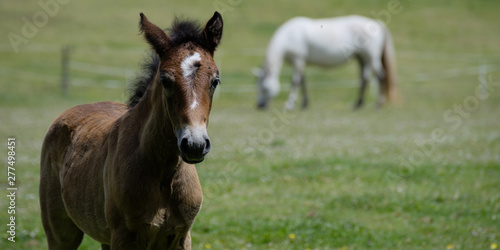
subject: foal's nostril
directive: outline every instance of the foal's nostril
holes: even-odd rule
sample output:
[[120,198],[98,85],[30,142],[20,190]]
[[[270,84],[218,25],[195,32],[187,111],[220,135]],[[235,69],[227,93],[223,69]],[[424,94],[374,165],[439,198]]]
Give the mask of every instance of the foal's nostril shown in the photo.
[[181,142],[180,147],[181,151],[186,152],[189,150],[188,140],[187,138],[183,138]]
[[204,152],[202,153],[206,154],[210,151],[211,147],[211,143],[209,139],[205,139],[205,143]]

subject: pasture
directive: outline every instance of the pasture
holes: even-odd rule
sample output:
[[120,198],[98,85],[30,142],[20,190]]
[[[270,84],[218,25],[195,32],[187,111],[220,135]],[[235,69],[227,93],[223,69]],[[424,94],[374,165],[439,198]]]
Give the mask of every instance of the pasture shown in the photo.
[[[370,1],[278,1],[218,0],[195,4],[184,1],[69,1],[43,0],[39,2],[0,1],[0,144],[4,147],[1,151],[0,249],[46,249],[46,241],[41,222],[38,195],[40,149],[46,130],[59,113],[77,104],[101,101],[127,101],[126,86],[139,70],[138,64],[149,49],[138,30],[139,12],[145,13],[151,21],[167,29],[175,15],[205,21],[218,9],[224,18],[224,35],[215,56],[223,81],[215,94],[208,133],[212,141],[212,150],[197,168],[204,194],[204,203],[191,231],[193,249],[499,249],[500,237],[500,34],[500,1],[429,1],[384,0]],[[376,87],[370,85],[364,109],[352,111],[358,89],[358,66],[353,62],[335,69],[307,67],[306,74],[310,103],[308,110],[283,111],[292,69],[285,66],[281,79],[283,90],[264,112],[256,110],[256,80],[251,69],[262,64],[266,47],[275,29],[293,16],[328,17],[348,14],[359,14],[385,21],[392,34],[396,49],[401,103],[375,110]],[[7,168],[8,138],[16,138],[15,243],[8,241],[10,216]],[[67,95],[61,94],[61,47],[70,46],[70,84]],[[87,237],[80,249],[98,249],[100,245]]]

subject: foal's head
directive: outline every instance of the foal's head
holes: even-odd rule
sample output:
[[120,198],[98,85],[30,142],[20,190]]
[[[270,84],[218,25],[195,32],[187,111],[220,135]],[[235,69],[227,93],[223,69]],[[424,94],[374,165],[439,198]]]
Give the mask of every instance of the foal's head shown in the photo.
[[208,119],[214,92],[220,81],[218,69],[213,59],[213,54],[221,39],[223,26],[222,16],[216,11],[213,16],[207,23],[203,29],[192,22],[174,22],[170,36],[161,29],[152,23],[141,13],[140,27],[146,39],[160,58],[160,62],[154,84],[161,84],[163,92],[162,98],[167,101],[165,107],[175,134],[177,138],[177,145],[183,160],[189,163],[197,163],[203,161],[205,155],[210,151],[211,145],[207,132]]

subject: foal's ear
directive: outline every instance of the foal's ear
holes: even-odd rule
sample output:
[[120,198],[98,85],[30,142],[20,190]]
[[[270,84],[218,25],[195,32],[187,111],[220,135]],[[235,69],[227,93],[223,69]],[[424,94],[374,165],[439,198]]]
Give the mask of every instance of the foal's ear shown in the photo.
[[143,32],[146,39],[159,56],[162,56],[166,51],[170,42],[170,39],[166,33],[160,28],[154,24],[149,21],[143,13],[140,13],[141,20],[140,21],[140,31]]
[[207,23],[205,27],[203,32],[208,43],[209,48],[208,49],[213,53],[220,42],[221,40],[223,28],[223,22],[222,17],[220,13],[216,11],[213,16]]

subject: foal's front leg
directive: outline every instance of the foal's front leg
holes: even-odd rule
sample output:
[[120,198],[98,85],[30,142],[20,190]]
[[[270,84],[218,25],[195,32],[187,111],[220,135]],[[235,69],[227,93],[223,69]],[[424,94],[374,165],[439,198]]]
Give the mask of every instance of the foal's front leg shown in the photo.
[[125,249],[136,250],[143,249],[147,249],[148,245],[146,240],[141,240],[137,232],[130,231],[125,228],[120,229],[112,231],[111,238],[110,250]]

